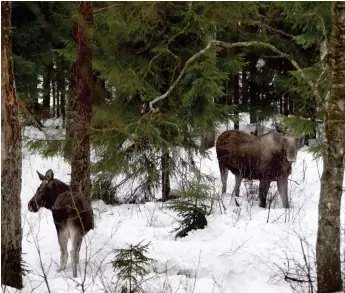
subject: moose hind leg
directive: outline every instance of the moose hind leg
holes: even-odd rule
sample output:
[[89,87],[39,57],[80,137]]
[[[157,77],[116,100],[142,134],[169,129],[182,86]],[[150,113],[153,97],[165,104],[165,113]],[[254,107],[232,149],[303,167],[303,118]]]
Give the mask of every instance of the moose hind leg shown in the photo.
[[260,204],[259,202],[259,207],[264,208],[266,207],[266,201],[267,195],[270,185],[270,181],[262,180],[261,179],[259,186],[259,198]]
[[72,248],[71,252],[72,266],[73,274],[73,278],[76,278],[77,276],[77,266],[79,263],[79,254],[82,242],[82,238],[83,238],[81,230],[75,227],[71,227],[70,229],[71,233]]
[[66,266],[68,258],[68,252],[67,247],[69,235],[69,232],[67,228],[60,228],[58,231],[58,240],[60,248],[60,268],[58,271],[64,270]]
[[288,191],[288,181],[287,177],[285,178],[280,178],[277,180],[277,184],[278,190],[282,200],[283,206],[285,208],[289,208]]

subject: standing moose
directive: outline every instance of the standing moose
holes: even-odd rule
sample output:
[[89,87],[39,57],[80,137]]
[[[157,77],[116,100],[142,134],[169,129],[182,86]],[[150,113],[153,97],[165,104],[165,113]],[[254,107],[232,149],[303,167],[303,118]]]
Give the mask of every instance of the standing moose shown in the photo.
[[221,175],[222,187],[222,192],[226,194],[227,185],[228,169],[235,175],[235,186],[232,194],[238,197],[241,183],[243,178],[252,180],[255,179],[260,181],[259,188],[259,198],[260,202],[259,206],[265,208],[267,193],[269,189],[271,181],[277,181],[278,190],[282,199],[284,208],[289,208],[288,191],[288,178],[292,170],[291,165],[296,159],[298,146],[298,137],[291,136],[287,136],[281,133],[273,132],[267,133],[259,136],[251,135],[241,131],[235,130],[230,130],[222,133],[218,138],[216,144],[216,151]]
[[77,265],[79,262],[79,253],[82,242],[82,238],[88,233],[88,231],[94,228],[93,213],[91,205],[81,193],[72,191],[68,185],[57,179],[55,179],[53,171],[49,169],[44,176],[37,171],[39,178],[42,181],[35,194],[28,204],[29,211],[36,212],[42,207],[44,207],[52,211],[54,222],[57,232],[61,255],[60,256],[60,270],[64,270],[66,266],[68,255],[67,249],[68,239],[71,239],[72,244],[71,257],[72,261],[73,277],[77,277]]

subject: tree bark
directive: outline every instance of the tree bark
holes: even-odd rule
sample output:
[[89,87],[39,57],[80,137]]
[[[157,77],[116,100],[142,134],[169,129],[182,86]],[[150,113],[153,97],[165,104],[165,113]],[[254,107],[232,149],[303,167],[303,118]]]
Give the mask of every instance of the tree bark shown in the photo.
[[91,185],[90,178],[90,129],[92,114],[91,87],[92,89],[92,50],[91,46],[92,38],[93,14],[92,9],[92,2],[79,1],[78,11],[80,18],[78,22],[76,39],[77,41],[77,57],[75,69],[75,104],[76,108],[74,128],[74,137],[72,161],[71,180],[71,188],[82,192],[86,198],[90,198]]
[[22,268],[21,264],[22,250],[21,242],[22,238],[21,219],[21,202],[20,198],[21,186],[21,129],[18,117],[18,105],[14,90],[14,83],[12,61],[11,55],[12,45],[11,10],[11,3],[6,1],[1,3],[1,81],[2,85],[1,102],[1,124],[2,146],[1,160],[2,164],[1,169],[1,264],[1,284],[20,289],[23,287],[22,280]]
[[332,2],[332,31],[329,48],[330,65],[329,72],[329,89],[324,120],[325,126],[324,141],[323,172],[321,180],[321,188],[319,206],[319,216],[316,248],[317,276],[318,293],[325,293],[338,292],[342,291],[342,285],[340,255],[340,213],[342,192],[342,187],[345,163],[345,61],[345,2]]

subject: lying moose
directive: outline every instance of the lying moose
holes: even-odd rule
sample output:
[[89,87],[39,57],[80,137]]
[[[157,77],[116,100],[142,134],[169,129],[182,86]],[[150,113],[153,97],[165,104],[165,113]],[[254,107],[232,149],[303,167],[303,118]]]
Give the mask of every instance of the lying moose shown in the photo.
[[255,179],[260,180],[259,189],[259,206],[265,208],[267,193],[269,189],[271,181],[277,181],[278,190],[282,200],[284,208],[289,208],[288,193],[288,177],[291,173],[291,164],[296,160],[298,145],[298,137],[290,136],[286,136],[282,133],[272,132],[258,136],[248,134],[244,132],[236,130],[230,130],[222,133],[218,138],[216,142],[216,149],[222,184],[222,192],[226,194],[227,185],[228,169],[235,175],[235,186],[233,192],[237,198],[239,194],[241,182],[243,178],[251,180]]
[[68,254],[67,249],[68,239],[71,239],[72,244],[71,257],[72,261],[73,277],[77,277],[77,265],[79,262],[79,253],[83,238],[88,232],[89,230],[94,229],[93,214],[91,205],[81,193],[77,192],[71,191],[70,186],[57,179],[55,180],[53,171],[49,169],[44,176],[37,171],[39,177],[42,182],[32,199],[29,201],[28,206],[29,211],[36,212],[42,207],[44,207],[52,211],[54,222],[57,232],[61,255],[60,256],[60,270],[64,270],[68,259]]

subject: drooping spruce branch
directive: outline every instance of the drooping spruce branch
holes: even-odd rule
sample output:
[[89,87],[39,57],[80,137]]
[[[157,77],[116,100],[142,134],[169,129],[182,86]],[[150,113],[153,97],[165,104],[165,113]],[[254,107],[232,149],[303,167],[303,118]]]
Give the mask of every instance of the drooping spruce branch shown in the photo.
[[301,76],[307,83],[313,92],[315,97],[319,101],[321,101],[321,97],[312,80],[309,79],[304,73],[302,69],[296,61],[290,55],[285,53],[281,51],[273,45],[268,43],[257,41],[241,42],[231,43],[215,40],[211,40],[205,48],[199,51],[187,60],[182,70],[177,78],[165,93],[157,97],[149,102],[150,112],[155,113],[159,111],[159,109],[153,107],[156,103],[168,97],[178,84],[186,72],[189,66],[200,57],[206,54],[211,48],[218,47],[226,48],[247,47],[259,47],[269,49],[275,53],[282,58],[288,59],[300,74]]

